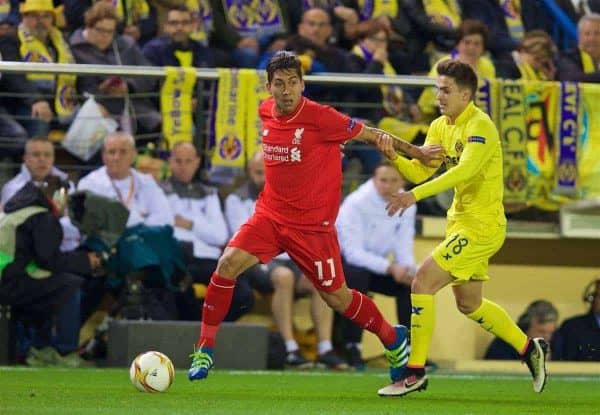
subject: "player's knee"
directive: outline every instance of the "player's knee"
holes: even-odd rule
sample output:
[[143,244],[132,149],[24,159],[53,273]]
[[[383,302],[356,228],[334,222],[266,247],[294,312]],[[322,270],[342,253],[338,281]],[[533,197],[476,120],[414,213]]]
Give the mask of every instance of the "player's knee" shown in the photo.
[[273,270],[271,274],[271,278],[273,285],[276,290],[278,289],[293,290],[294,284],[294,274],[289,268],[285,267],[278,267]]
[[240,261],[236,260],[235,255],[229,254],[223,254],[219,259],[217,264],[216,273],[221,276],[227,278],[237,278],[242,271]]
[[463,314],[467,315],[472,313],[476,310],[477,310],[480,304],[479,302],[479,304],[474,301],[469,299],[457,298],[456,299],[456,305],[458,310]]
[[321,291],[319,292],[321,296],[327,305],[334,310],[340,313],[342,313],[347,309],[350,304],[352,297],[350,290],[345,290],[341,289],[333,292],[325,292]]

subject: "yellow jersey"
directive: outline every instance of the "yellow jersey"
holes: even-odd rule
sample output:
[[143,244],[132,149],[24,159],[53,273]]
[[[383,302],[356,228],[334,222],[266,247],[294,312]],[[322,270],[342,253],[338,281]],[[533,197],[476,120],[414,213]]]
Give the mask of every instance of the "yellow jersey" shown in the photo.
[[[444,115],[432,121],[424,144],[440,144],[445,152],[445,172],[432,180],[417,186],[411,190],[417,201],[454,187],[455,193],[453,203],[447,213],[448,220],[459,222],[467,226],[471,224],[480,229],[487,224],[506,225],[503,204],[503,162],[501,145],[497,128],[488,116],[471,102],[457,118],[455,124],[449,124],[449,118]],[[416,159],[410,160],[400,156],[393,162],[406,179],[414,183],[421,183],[435,173],[438,168],[429,168]]]

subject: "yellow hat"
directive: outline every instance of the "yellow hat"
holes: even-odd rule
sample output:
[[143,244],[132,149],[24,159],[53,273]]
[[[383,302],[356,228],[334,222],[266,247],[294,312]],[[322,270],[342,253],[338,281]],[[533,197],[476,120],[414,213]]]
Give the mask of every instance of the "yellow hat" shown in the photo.
[[52,0],[26,0],[20,7],[20,11],[22,14],[32,12],[54,12],[54,6]]

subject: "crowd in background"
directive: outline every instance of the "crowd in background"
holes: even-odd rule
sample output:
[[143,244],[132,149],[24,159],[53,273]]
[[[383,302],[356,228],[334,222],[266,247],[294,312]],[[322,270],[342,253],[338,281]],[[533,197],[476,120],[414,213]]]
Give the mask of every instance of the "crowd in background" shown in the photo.
[[[248,180],[223,200],[217,190],[198,180],[204,150],[185,143],[172,148],[168,162],[171,177],[159,182],[131,167],[140,144],[153,141],[160,146],[161,118],[155,93],[161,88],[157,79],[140,77],[21,74],[0,71],[0,160],[24,161],[19,173],[3,186],[1,206],[7,215],[27,209],[28,215],[11,218],[19,258],[4,268],[0,286],[0,302],[13,304],[26,315],[20,336],[22,355],[32,365],[56,364],[81,365],[78,336],[80,325],[110,297],[109,315],[130,318],[199,320],[203,289],[227,240],[252,209],[265,178],[259,154],[248,162]],[[263,68],[276,50],[292,50],[300,56],[305,74],[345,72],[359,74],[436,74],[435,64],[448,57],[470,63],[481,78],[599,82],[600,73],[600,2],[559,0],[555,2],[562,14],[551,11],[543,1],[456,0],[444,1],[411,0],[359,2],[350,0],[232,1],[151,0],[67,1],[37,0],[0,0],[0,54],[3,61],[45,62],[118,65]],[[378,155],[349,147],[346,154],[356,154],[370,179],[343,203],[339,220],[347,279],[357,290],[382,292],[396,297],[399,320],[409,315],[408,287],[415,268],[412,247],[415,225],[414,213],[405,216],[400,227],[388,227],[384,219],[373,216],[361,197],[383,205],[387,194],[405,185],[394,170],[381,164]],[[271,294],[275,322],[286,348],[286,365],[300,368],[311,363],[300,353],[292,332],[291,305],[297,295],[312,296],[311,312],[318,339],[316,363],[331,368],[361,367],[360,332],[345,327],[342,342],[343,360],[332,351],[332,318],[317,295],[288,257],[263,267],[257,267],[239,280],[228,320],[233,321],[252,309],[256,291]],[[334,103],[353,116],[377,124],[388,118],[405,124],[411,140],[422,140],[429,122],[437,115],[434,90],[396,87],[326,87],[310,84],[305,94],[317,100]],[[90,162],[95,169],[75,183],[54,166],[55,145],[42,137],[69,128],[86,93],[94,94],[104,117],[116,120],[120,131],[108,136],[100,153]],[[584,331],[582,343],[597,335],[600,291],[597,286],[585,297],[592,305],[589,317],[566,324],[553,346],[556,359],[599,360],[588,352],[576,357],[569,341]],[[57,278],[32,280],[34,285],[13,286],[30,259]],[[96,213],[93,226],[85,220],[87,192],[91,191],[106,198],[106,213],[102,222]],[[70,207],[77,219],[57,209],[61,193],[77,194]],[[523,326],[547,323],[553,310],[544,308],[544,317],[528,317]],[[191,111],[199,105],[210,106],[210,98],[194,96]],[[384,251],[375,234],[398,243]],[[495,345],[490,356],[502,356],[502,345]],[[363,232],[371,225],[390,232]],[[369,106],[345,106],[352,102],[373,104]],[[577,25],[577,39],[569,35]],[[40,229],[40,219],[49,227]],[[109,255],[116,248],[120,255]]]

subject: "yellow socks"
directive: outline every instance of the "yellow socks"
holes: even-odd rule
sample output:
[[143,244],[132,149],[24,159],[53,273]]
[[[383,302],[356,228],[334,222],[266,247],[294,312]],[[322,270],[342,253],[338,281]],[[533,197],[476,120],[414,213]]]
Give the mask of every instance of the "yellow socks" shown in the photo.
[[411,349],[408,366],[415,368],[423,368],[425,364],[434,328],[435,320],[435,315],[434,296],[426,294],[411,294],[412,309],[411,320]]
[[527,344],[527,337],[523,332],[509,316],[503,308],[496,304],[484,298],[480,307],[476,311],[466,316],[478,323],[485,330],[495,335],[509,344],[522,355]]

